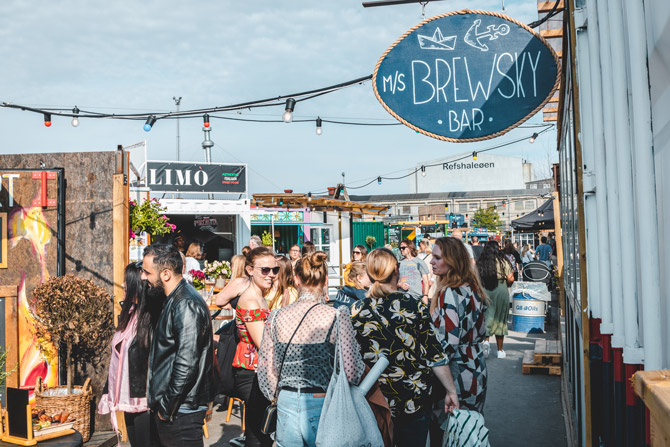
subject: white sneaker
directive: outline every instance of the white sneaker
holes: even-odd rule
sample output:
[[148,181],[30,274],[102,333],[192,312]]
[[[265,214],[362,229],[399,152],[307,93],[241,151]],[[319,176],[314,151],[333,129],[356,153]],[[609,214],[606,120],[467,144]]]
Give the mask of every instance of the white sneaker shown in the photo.
[[488,340],[487,340],[482,343],[483,352],[484,356],[486,359],[489,358],[490,352],[490,344]]
[[506,356],[505,352],[501,350],[497,351],[497,358],[500,359],[505,358]]

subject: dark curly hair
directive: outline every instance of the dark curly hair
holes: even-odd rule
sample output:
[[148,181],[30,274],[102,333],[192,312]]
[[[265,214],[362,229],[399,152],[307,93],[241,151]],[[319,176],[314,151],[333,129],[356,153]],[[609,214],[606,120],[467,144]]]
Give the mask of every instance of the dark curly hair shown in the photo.
[[486,290],[493,290],[498,286],[498,282],[500,279],[498,271],[498,265],[504,266],[504,263],[509,263],[504,254],[500,249],[497,241],[489,241],[486,244],[481,254],[477,260],[477,266],[481,283]]

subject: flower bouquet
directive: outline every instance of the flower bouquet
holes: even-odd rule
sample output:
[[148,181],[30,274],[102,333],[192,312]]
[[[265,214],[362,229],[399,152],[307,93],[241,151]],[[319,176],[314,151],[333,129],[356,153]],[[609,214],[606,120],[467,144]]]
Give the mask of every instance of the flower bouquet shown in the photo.
[[215,261],[211,262],[205,261],[204,273],[208,278],[212,279],[216,279],[221,276],[226,277],[231,277],[231,267],[229,262],[224,260],[225,261]]
[[206,278],[205,274],[201,271],[193,269],[188,272],[191,276],[193,285],[196,290],[200,290],[205,288],[205,282]]

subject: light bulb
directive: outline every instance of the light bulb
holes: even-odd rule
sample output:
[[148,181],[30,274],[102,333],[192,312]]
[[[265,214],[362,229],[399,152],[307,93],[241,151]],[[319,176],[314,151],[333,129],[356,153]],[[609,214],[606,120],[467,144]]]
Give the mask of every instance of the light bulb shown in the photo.
[[316,123],[316,133],[317,135],[321,135],[323,132],[322,125],[322,121],[319,116],[318,118],[317,116]]
[[282,116],[282,120],[286,123],[291,123],[293,118],[293,115],[291,111],[288,110],[284,112]]
[[151,130],[156,121],[157,120],[155,116],[151,115],[153,116],[149,116],[143,128],[146,132],[152,131]]
[[74,115],[72,119],[71,124],[73,127],[77,127],[79,126],[79,122],[78,115],[80,111],[76,106],[75,106],[73,110],[72,111]]
[[49,113],[44,113],[44,124],[46,127],[50,127],[52,123],[51,120],[51,114]]
[[424,178],[426,175],[426,168],[425,166],[421,166],[421,174]]
[[535,141],[538,136],[538,134],[536,133],[532,133],[534,134],[530,137],[529,141],[531,144],[535,142]]
[[476,161],[477,159],[477,152],[475,151],[473,151],[472,156],[473,160]]

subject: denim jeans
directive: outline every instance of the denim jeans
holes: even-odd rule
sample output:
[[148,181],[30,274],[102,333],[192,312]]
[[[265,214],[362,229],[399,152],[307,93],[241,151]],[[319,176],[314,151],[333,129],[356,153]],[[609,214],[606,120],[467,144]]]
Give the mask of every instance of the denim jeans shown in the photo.
[[430,415],[428,411],[423,409],[412,415],[400,414],[393,419],[394,429],[394,442],[397,447],[406,447],[425,446],[430,426]]
[[316,435],[325,397],[313,397],[313,393],[301,393],[285,390],[281,390],[278,397],[277,404],[278,414],[276,436],[276,442],[279,447],[300,447],[307,446],[314,447],[316,444]]

